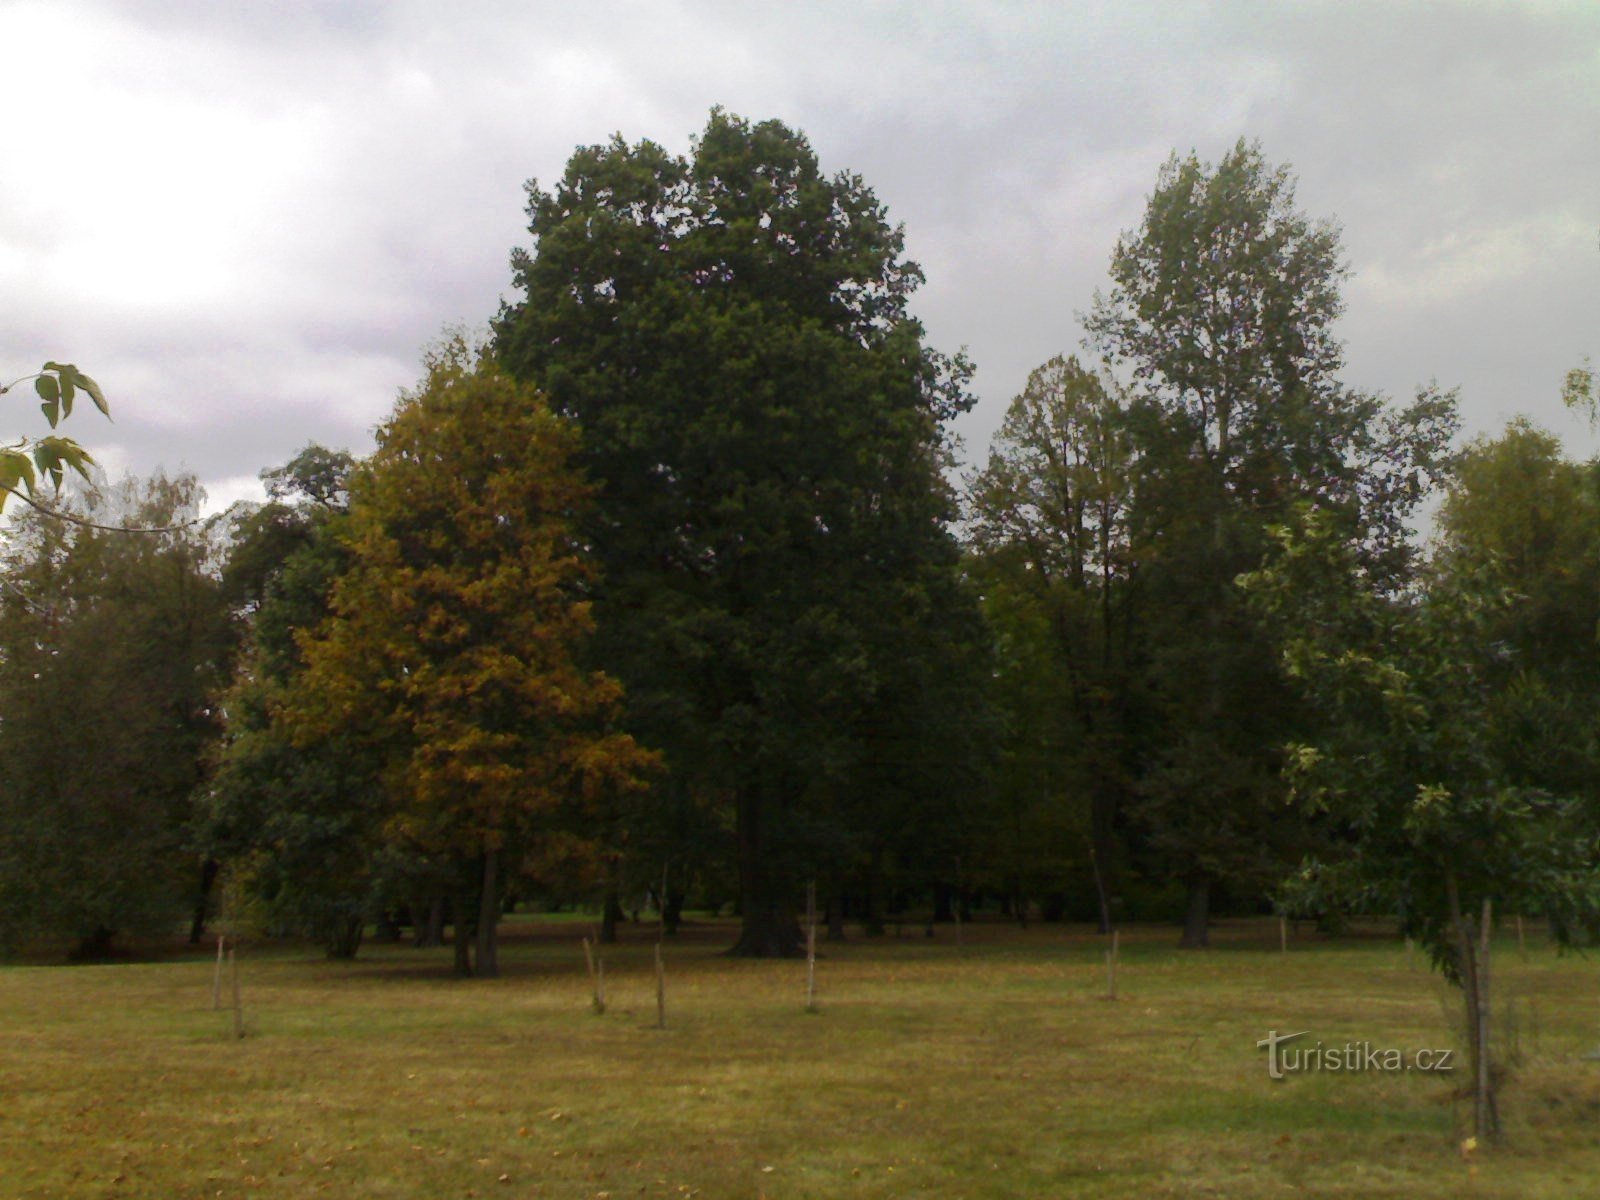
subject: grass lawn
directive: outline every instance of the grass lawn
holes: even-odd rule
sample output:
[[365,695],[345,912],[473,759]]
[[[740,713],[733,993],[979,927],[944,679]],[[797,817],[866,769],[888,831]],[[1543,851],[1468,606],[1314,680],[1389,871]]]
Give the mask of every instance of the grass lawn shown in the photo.
[[0,968],[0,1197],[933,1197],[1208,1196],[1579,1197],[1600,1188],[1600,1062],[1583,1057],[1600,1045],[1600,963],[1503,938],[1496,947],[1497,1014],[1508,1014],[1521,1057],[1504,1092],[1505,1144],[1464,1153],[1466,1073],[1306,1073],[1273,1083],[1255,1043],[1270,1031],[1306,1030],[1329,1046],[1356,1040],[1409,1049],[1458,1046],[1456,997],[1392,939],[1300,937],[1281,955],[1275,923],[1223,922],[1210,952],[1179,952],[1169,927],[1124,930],[1117,1001],[1105,1000],[1104,942],[1081,927],[970,926],[962,948],[950,929],[824,946],[817,1015],[803,1012],[805,964],[723,960],[732,924],[700,921],[667,945],[668,1029],[654,1029],[653,929],[633,926],[607,954],[608,1012],[592,1015],[577,922],[518,917],[507,923],[501,980],[451,980],[448,952],[369,945],[355,964],[327,963],[309,950],[251,946],[240,953],[247,1038],[234,1041],[230,1013],[211,1009],[212,961],[205,955],[111,966]]

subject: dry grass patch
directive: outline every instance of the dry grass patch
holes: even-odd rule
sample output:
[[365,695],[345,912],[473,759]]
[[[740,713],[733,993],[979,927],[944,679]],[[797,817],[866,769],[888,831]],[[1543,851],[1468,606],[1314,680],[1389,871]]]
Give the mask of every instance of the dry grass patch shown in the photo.
[[329,964],[296,951],[247,948],[241,962],[249,1037],[234,1042],[228,1013],[211,1011],[208,957],[137,965],[0,969],[0,1094],[0,1196],[720,1197],[1315,1196],[1572,1196],[1600,1173],[1600,1064],[1580,1057],[1600,1042],[1595,963],[1533,948],[1526,963],[1504,948],[1496,964],[1503,995],[1514,996],[1522,1061],[1507,1093],[1507,1145],[1464,1160],[1456,1143],[1467,1114],[1449,1079],[1413,1074],[1312,1075],[1272,1084],[1255,1043],[1269,1029],[1312,1029],[1317,1038],[1411,1047],[1456,1044],[1439,984],[1390,940],[1300,941],[1283,957],[1272,923],[1228,925],[1212,952],[1180,953],[1168,928],[1125,930],[1117,1002],[1104,1000],[1103,941],[1080,929],[977,926],[958,950],[948,932],[828,945],[819,972],[821,1014],[804,1013],[804,964],[724,960],[730,925],[702,923],[668,946],[668,1030],[655,1031],[652,932],[632,928],[607,956],[609,1012],[592,1016],[577,924],[518,920],[509,925],[502,980],[458,982],[447,978],[448,953],[379,946],[354,964]]

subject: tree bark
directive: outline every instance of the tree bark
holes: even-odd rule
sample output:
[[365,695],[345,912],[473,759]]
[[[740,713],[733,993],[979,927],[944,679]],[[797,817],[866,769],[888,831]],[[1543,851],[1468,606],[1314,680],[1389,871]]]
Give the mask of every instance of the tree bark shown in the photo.
[[601,925],[598,939],[601,944],[614,944],[618,941],[617,928],[624,915],[620,903],[619,889],[613,882],[607,885],[603,900]]
[[421,903],[413,904],[412,909],[414,920],[414,946],[418,948],[436,947],[443,945],[443,934],[445,899],[439,895],[426,900],[426,910]]
[[201,876],[190,928],[188,940],[190,945],[198,945],[204,935],[209,909],[210,895],[221,864],[216,859],[208,857],[202,865]]
[[1114,804],[1102,789],[1097,791],[1091,803],[1091,819],[1090,856],[1098,908],[1098,932],[1103,935],[1111,933],[1113,926],[1108,882],[1104,870],[1110,859],[1112,840],[1112,811]]
[[[1489,1007],[1487,970],[1481,961],[1472,926],[1462,911],[1458,884],[1454,874],[1446,875],[1446,893],[1452,925],[1456,938],[1457,971],[1462,989],[1467,1021],[1467,1038],[1473,1083],[1474,1109],[1474,1135],[1482,1141],[1499,1131],[1488,1035]],[[1487,928],[1478,931],[1483,939],[1482,951],[1486,954],[1488,946]],[[1490,914],[1486,903],[1484,917],[1486,923]]]
[[766,856],[764,826],[766,797],[759,786],[747,784],[739,790],[736,804],[741,910],[741,932],[736,942],[726,953],[732,957],[798,957],[802,954],[803,941],[793,904],[782,899],[777,893]]
[[1188,879],[1188,898],[1183,933],[1179,944],[1182,949],[1207,948],[1209,944],[1208,922],[1210,897],[1212,882],[1208,875],[1196,873]]
[[686,895],[682,888],[669,885],[665,890],[665,902],[662,917],[664,931],[670,937],[678,934]]
[[481,978],[493,978],[498,976],[497,927],[500,914],[499,893],[499,854],[497,849],[486,849],[481,858],[481,885],[476,935],[476,953],[475,974]]
[[331,959],[347,961],[355,959],[363,938],[365,922],[360,916],[344,918],[336,921],[328,931],[325,944],[326,956]]

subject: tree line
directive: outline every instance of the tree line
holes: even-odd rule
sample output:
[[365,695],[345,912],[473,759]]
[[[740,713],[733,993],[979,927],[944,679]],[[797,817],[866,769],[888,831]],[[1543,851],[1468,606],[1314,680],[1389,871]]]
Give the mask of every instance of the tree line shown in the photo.
[[[686,156],[622,139],[579,149],[552,186],[528,185],[530,245],[512,254],[516,300],[497,313],[486,345],[446,337],[361,461],[314,446],[266,476],[269,501],[197,523],[192,480],[88,489],[73,502],[80,517],[168,529],[137,540],[27,510],[7,530],[0,607],[0,943],[65,936],[87,953],[188,912],[196,935],[220,898],[348,957],[368,927],[407,915],[423,942],[454,929],[458,972],[493,975],[497,918],[513,901],[600,902],[608,928],[646,892],[672,925],[686,904],[736,906],[739,955],[795,954],[798,900],[813,881],[835,934],[849,917],[874,930],[895,910],[997,904],[1016,918],[1180,919],[1184,946],[1203,946],[1214,910],[1304,913],[1332,925],[1360,913],[1393,914],[1452,978],[1467,980],[1481,905],[1544,917],[1562,939],[1590,936],[1597,911],[1600,472],[1526,421],[1461,448],[1454,394],[1428,387],[1402,405],[1348,386],[1335,329],[1346,271],[1337,226],[1299,211],[1292,174],[1243,141],[1215,163],[1174,155],[1084,313],[1085,344],[1034,371],[979,465],[961,477],[949,424],[972,406],[970,363],[931,348],[908,305],[923,277],[882,205],[857,175],[826,175],[802,134],[716,110]],[[1417,528],[1437,501],[1432,542]]]

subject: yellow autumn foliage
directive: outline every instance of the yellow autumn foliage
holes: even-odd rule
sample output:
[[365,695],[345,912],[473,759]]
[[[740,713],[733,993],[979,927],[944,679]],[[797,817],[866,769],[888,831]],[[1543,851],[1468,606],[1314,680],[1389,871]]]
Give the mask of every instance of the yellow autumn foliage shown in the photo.
[[339,730],[375,740],[385,751],[396,835],[434,851],[468,855],[497,850],[514,838],[526,844],[550,815],[641,784],[655,757],[613,726],[622,690],[613,678],[583,668],[576,657],[593,624],[586,594],[594,575],[571,530],[592,489],[569,467],[576,431],[549,410],[535,389],[511,379],[457,338],[432,355],[423,384],[403,399],[379,433],[378,450],[352,482],[349,540],[355,562],[335,586],[330,619],[300,637],[307,665],[278,710],[295,737],[307,741]]

